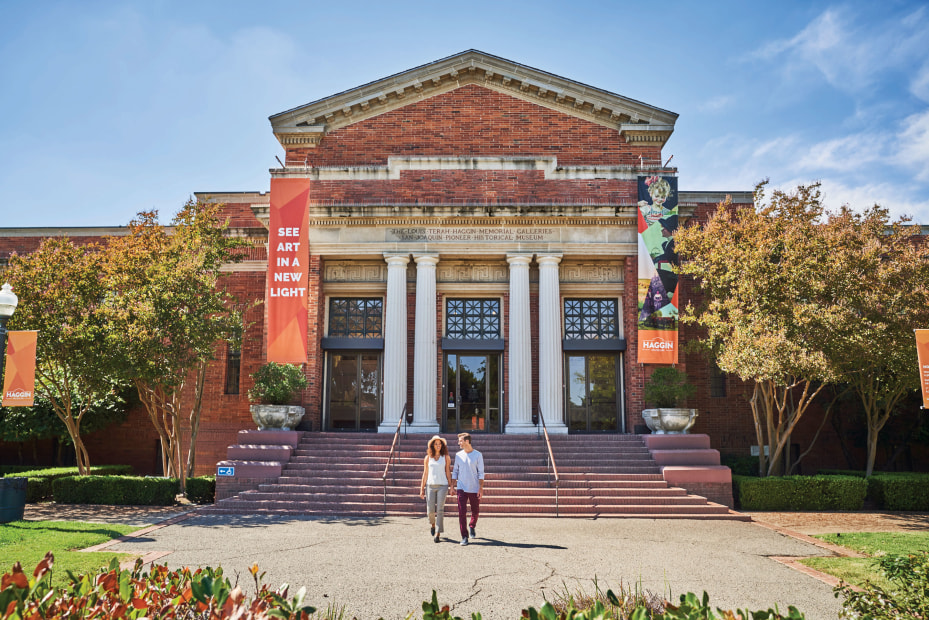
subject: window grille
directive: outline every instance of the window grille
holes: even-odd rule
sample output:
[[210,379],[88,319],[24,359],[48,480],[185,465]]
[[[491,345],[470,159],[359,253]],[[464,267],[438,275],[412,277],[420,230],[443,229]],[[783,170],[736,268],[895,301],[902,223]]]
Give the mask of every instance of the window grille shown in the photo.
[[619,339],[618,327],[617,301],[613,299],[565,299],[564,304],[565,338],[572,340],[594,340]]
[[330,298],[329,315],[328,337],[363,338],[381,338],[383,329],[383,302],[381,298]]
[[448,338],[459,340],[484,339],[495,339],[500,337],[500,303],[498,299],[447,299],[446,332]]

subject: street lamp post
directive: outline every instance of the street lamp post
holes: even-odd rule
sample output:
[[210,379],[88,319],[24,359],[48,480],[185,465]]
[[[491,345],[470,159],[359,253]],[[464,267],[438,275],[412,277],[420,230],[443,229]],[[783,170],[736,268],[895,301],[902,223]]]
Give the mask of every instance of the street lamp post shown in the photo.
[[[13,314],[18,304],[18,297],[13,293],[9,283],[5,283],[0,289],[0,379],[2,379],[5,368],[5,358],[6,350],[7,330],[6,326],[9,319]],[[2,384],[0,384],[0,389],[2,389]]]

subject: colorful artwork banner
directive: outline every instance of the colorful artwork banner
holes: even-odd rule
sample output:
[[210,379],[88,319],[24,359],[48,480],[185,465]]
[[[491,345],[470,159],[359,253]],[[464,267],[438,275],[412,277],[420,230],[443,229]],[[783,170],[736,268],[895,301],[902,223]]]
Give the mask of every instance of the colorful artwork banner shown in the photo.
[[2,405],[6,407],[25,406],[30,407],[34,405],[37,340],[38,331],[12,331],[7,333],[7,341],[3,390]]
[[915,333],[919,372],[923,401],[923,409],[929,409],[929,329],[916,329]]
[[272,178],[270,189],[270,223],[268,253],[267,294],[268,331],[267,350],[267,360],[279,363],[306,363],[308,358],[307,324],[308,318],[308,268],[309,256],[308,227],[309,223],[308,206],[310,179],[288,178]]
[[638,178],[638,312],[637,331],[638,341],[637,354],[639,363],[664,364],[678,364],[679,347],[678,334],[678,275],[672,270],[679,262],[674,246],[673,234],[678,229],[678,194],[676,177],[642,176]]

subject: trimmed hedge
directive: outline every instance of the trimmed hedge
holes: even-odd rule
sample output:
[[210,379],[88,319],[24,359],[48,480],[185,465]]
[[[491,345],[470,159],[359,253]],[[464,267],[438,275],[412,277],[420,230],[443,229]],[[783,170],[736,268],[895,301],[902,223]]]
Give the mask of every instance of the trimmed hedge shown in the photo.
[[[56,479],[78,475],[78,467],[54,467],[56,468],[27,469],[17,472],[7,472],[8,477],[24,477],[28,478],[26,502],[33,503],[44,501],[50,501],[53,497],[53,483]],[[124,475],[132,473],[132,467],[127,465],[91,466],[91,474],[98,475]]]
[[[77,504],[130,505],[173,505],[179,490],[178,480],[174,478],[123,476],[71,476],[59,478],[52,483],[54,499],[58,503]],[[210,504],[215,502],[215,477],[211,476],[187,478],[187,497],[193,503]]]
[[733,476],[734,494],[741,510],[780,511],[861,510],[868,490],[868,482],[864,479],[851,476],[791,476],[758,478],[743,476]]
[[186,482],[186,493],[187,499],[193,503],[200,504],[211,504],[215,503],[215,493],[216,485],[215,476],[202,476],[204,477],[188,478]]
[[[893,511],[929,511],[929,474],[917,472],[881,472],[872,474],[868,480],[868,491],[867,498],[880,508]],[[843,473],[864,478],[864,471],[848,471]],[[820,474],[836,472],[841,470],[821,470]]]
[[868,479],[869,486],[868,495],[875,503],[886,510],[897,511],[929,511],[929,475],[919,474],[902,476],[898,474],[877,474]]
[[69,504],[145,505],[173,505],[179,490],[177,479],[152,477],[118,476],[90,476],[71,476],[57,479],[52,483],[55,502]]

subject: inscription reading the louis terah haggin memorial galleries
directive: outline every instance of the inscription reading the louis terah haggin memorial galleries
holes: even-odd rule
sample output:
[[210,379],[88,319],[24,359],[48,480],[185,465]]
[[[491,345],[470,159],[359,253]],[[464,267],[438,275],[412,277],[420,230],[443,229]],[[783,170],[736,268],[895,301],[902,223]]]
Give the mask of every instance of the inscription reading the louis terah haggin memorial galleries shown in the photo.
[[387,240],[403,242],[533,242],[558,241],[557,234],[557,229],[540,227],[523,228],[517,227],[462,227],[444,228],[411,227],[407,228],[391,228],[387,230]]

